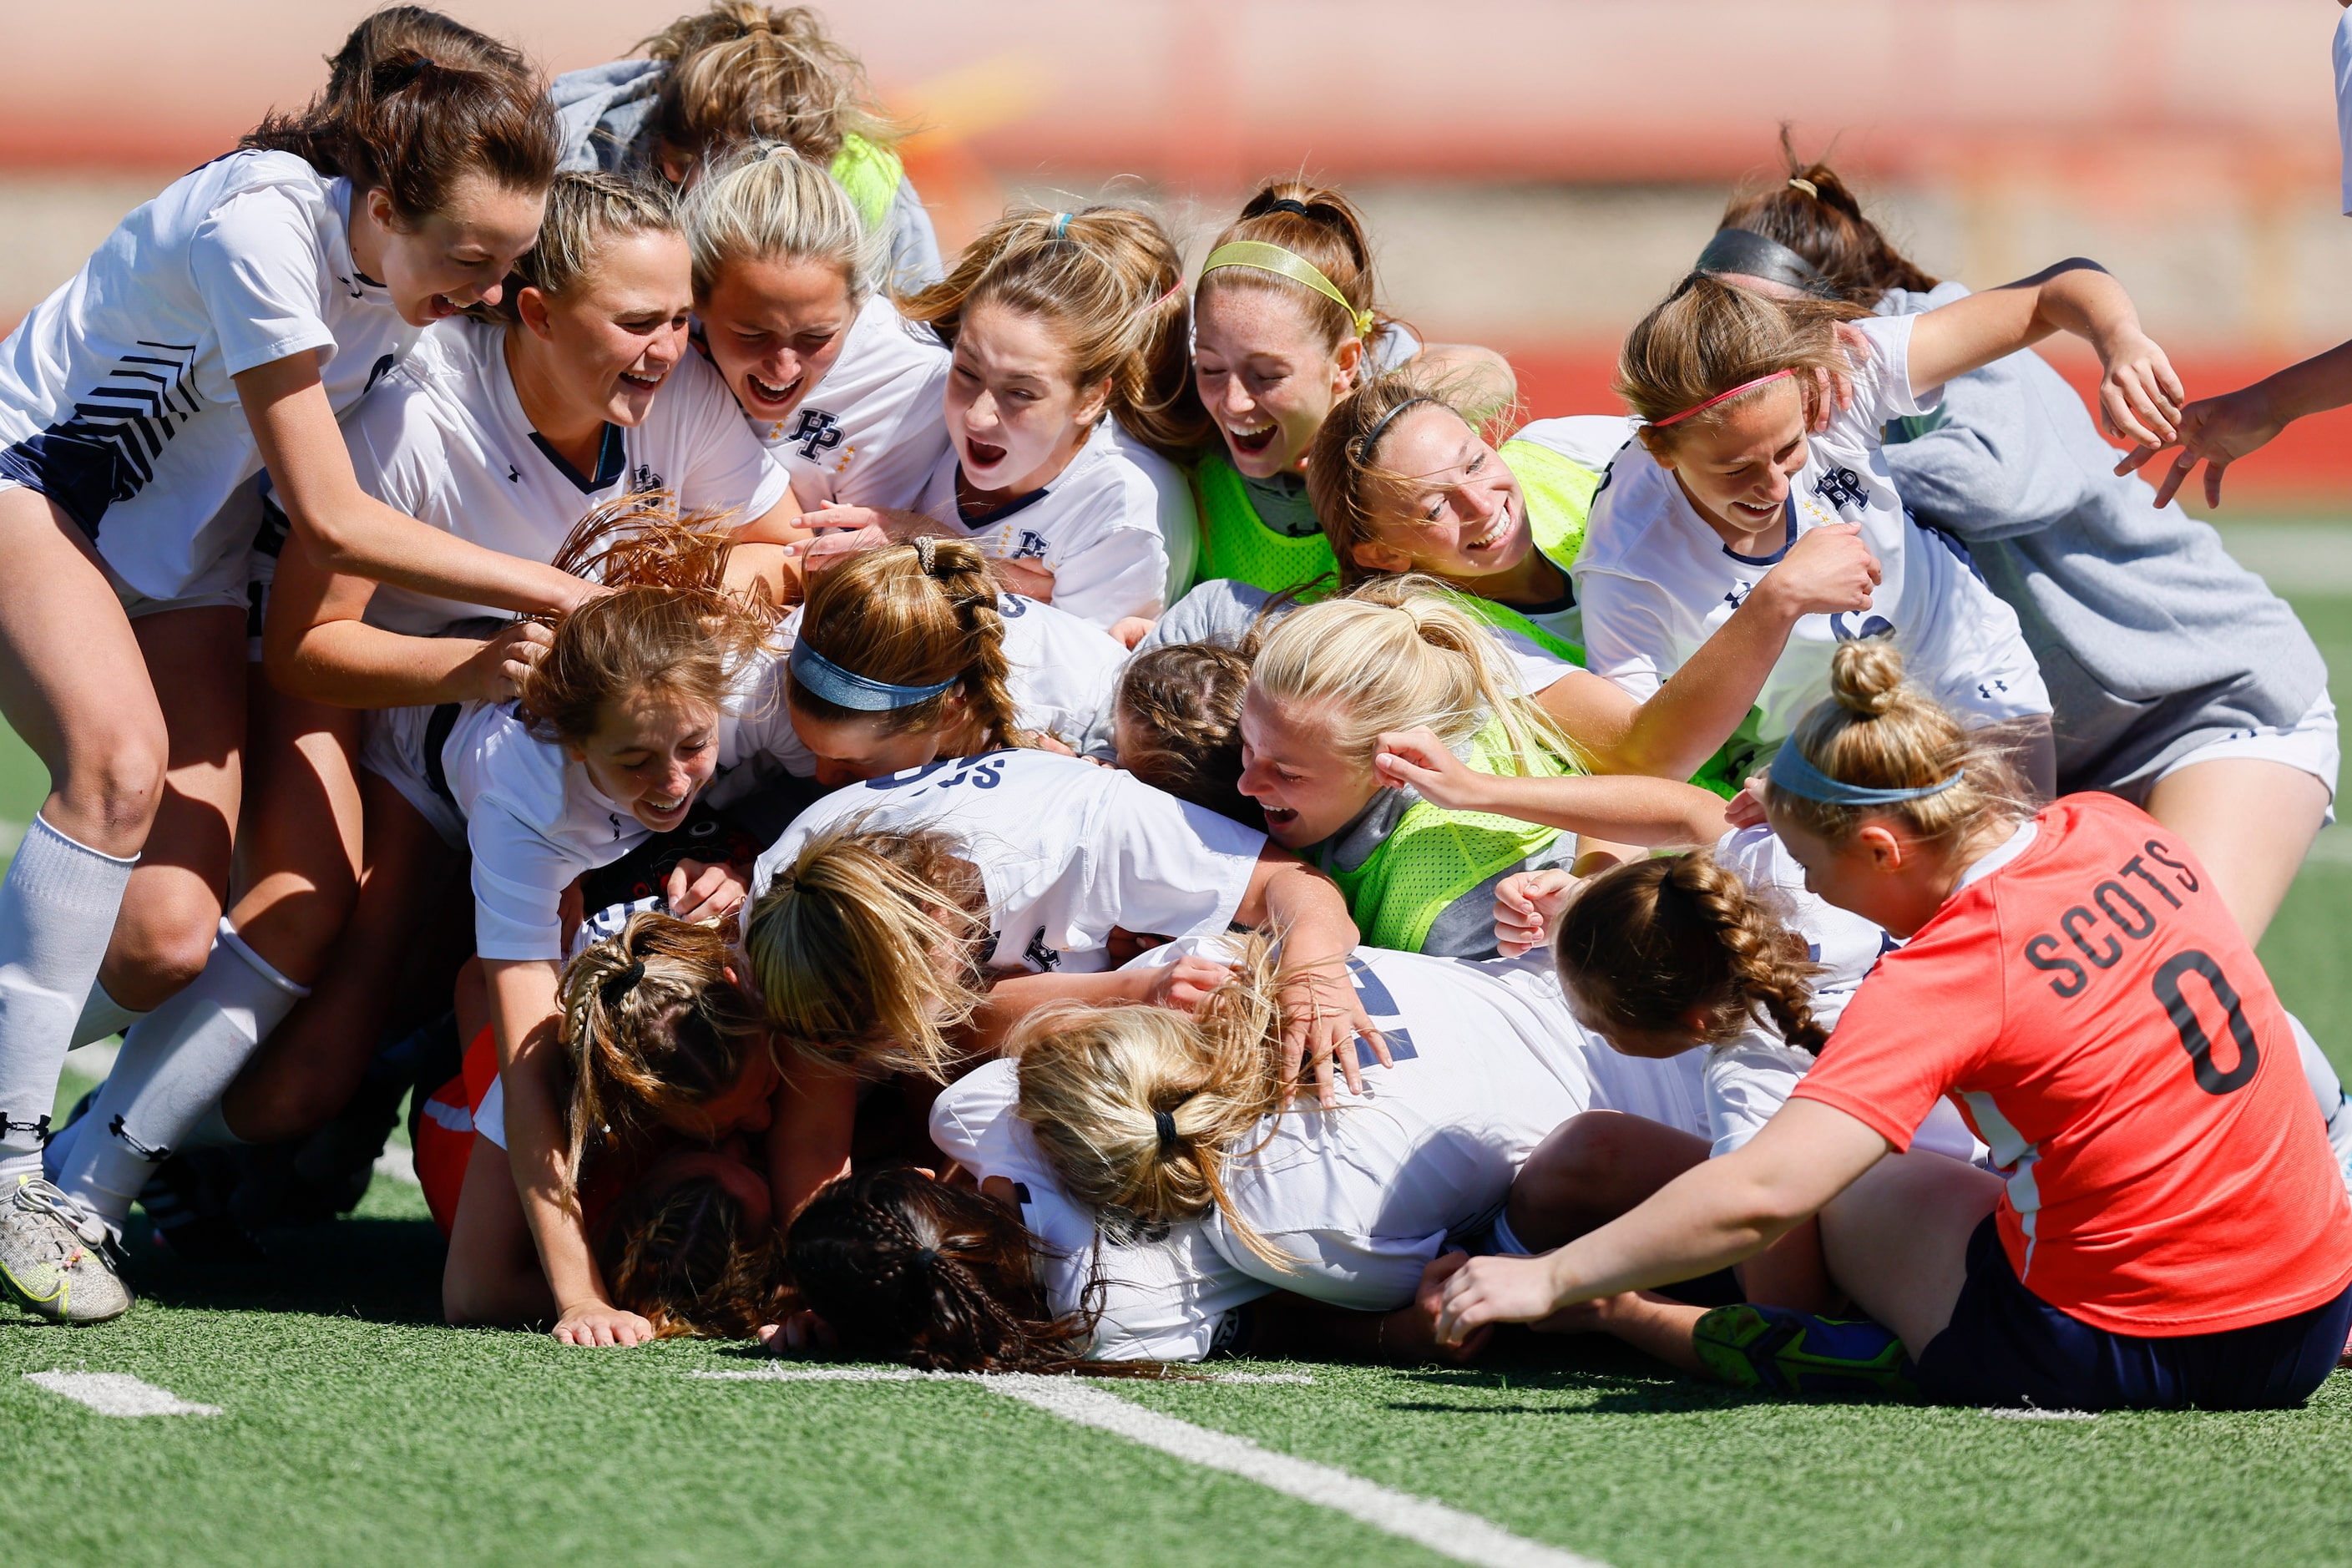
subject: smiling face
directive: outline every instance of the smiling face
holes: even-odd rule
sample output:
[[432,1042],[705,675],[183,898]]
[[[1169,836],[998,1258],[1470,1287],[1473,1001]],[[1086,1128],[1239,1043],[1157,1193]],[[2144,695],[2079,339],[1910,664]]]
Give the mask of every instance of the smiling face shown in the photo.
[[584,766],[592,784],[610,801],[630,812],[641,825],[655,832],[667,832],[682,825],[694,797],[717,771],[719,712],[714,708],[672,692],[640,689],[606,703],[596,732],[583,742],[565,742],[567,752]]
[[1362,361],[1363,344],[1352,337],[1332,349],[1291,289],[1221,283],[1203,289],[1194,315],[1194,373],[1201,400],[1217,424],[1234,468],[1250,478],[1263,479],[1298,468],[1335,403],[1353,385]]
[[633,427],[646,419],[660,387],[687,351],[691,303],[688,251],[684,237],[658,230],[610,237],[599,249],[593,270],[561,297],[526,289],[518,302],[523,330],[515,342],[517,352],[538,362],[529,382],[564,402],[566,413]]
[[796,736],[816,759],[815,781],[825,788],[836,788],[924,765],[937,759],[945,738],[962,723],[963,707],[961,692],[950,692],[943,702],[941,717],[934,725],[893,733],[875,719],[819,717],[807,711],[796,694],[790,706],[790,719]]
[[1673,472],[1698,514],[1733,546],[1780,529],[1793,478],[1808,461],[1805,405],[1796,378],[1783,378],[1725,405],[1720,418],[1690,429],[1670,431],[1672,442],[1652,452],[1660,465]]
[[1017,496],[1035,490],[1060,474],[1108,404],[1108,380],[1082,388],[1074,384],[1069,353],[1047,321],[986,301],[969,310],[960,327],[945,395],[945,417],[966,481],[978,489]]
[[781,421],[795,409],[821,381],[838,357],[856,317],[847,279],[838,269],[821,262],[786,258],[755,258],[730,261],[719,272],[708,298],[698,307],[711,358],[749,417],[756,422]]
[[1236,787],[1264,808],[1268,836],[1287,848],[1300,849],[1324,841],[1361,813],[1381,786],[1368,763],[1352,763],[1337,755],[1334,727],[1325,703],[1284,705],[1254,686],[1245,697],[1241,718],[1243,771]]
[[535,240],[544,211],[545,193],[512,191],[476,174],[455,181],[446,207],[413,225],[398,225],[388,193],[375,187],[355,201],[350,227],[355,262],[387,288],[395,310],[411,325],[423,327],[477,303],[496,303],[506,274]]
[[1516,477],[1494,448],[1449,408],[1424,404],[1401,413],[1375,452],[1376,467],[1405,479],[1373,480],[1373,538],[1352,547],[1357,563],[1373,571],[1422,571],[1459,582],[1511,572],[1526,563],[1534,546],[1523,493]]

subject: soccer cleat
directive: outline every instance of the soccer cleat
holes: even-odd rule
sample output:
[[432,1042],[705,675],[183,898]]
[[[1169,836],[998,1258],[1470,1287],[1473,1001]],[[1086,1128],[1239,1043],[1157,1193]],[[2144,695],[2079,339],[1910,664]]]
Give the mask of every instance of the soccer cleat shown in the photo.
[[27,1176],[0,1206],[0,1283],[29,1310],[63,1323],[95,1323],[119,1317],[130,1309],[133,1297],[118,1274],[112,1257],[112,1237],[105,1224],[46,1179]]
[[1703,1367],[1717,1378],[1735,1386],[1786,1396],[1816,1397],[1879,1396],[1916,1399],[1914,1370],[1899,1339],[1883,1326],[1866,1320],[1830,1320],[1782,1308],[1741,1304],[1717,1308],[1705,1313],[1694,1327],[1694,1350]]

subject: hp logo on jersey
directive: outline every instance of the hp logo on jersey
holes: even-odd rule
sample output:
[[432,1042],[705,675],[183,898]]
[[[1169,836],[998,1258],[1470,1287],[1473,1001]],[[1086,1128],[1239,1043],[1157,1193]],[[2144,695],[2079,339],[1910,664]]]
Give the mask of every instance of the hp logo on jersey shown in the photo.
[[1048,547],[1046,540],[1033,530],[1020,530],[1017,547],[1008,555],[1010,560],[1043,560],[1047,554]]
[[1816,483],[1813,492],[1834,507],[1853,506],[1867,507],[1871,493],[1859,475],[1848,468],[1839,468],[1826,471]]
[[787,444],[796,446],[803,460],[814,462],[822,453],[841,446],[845,436],[835,416],[823,410],[809,408],[801,411],[795,426],[787,439]]

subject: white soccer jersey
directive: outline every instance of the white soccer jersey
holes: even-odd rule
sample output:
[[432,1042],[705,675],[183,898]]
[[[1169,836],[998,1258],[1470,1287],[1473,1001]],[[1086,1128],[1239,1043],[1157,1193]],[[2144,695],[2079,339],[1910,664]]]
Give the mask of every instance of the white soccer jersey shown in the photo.
[[[1013,594],[1001,594],[997,605],[1004,627],[1004,650],[1011,675],[1008,684],[1020,726],[1051,735],[1076,748],[1110,696],[1129,651],[1103,630],[1052,605]],[[804,610],[796,606],[787,616],[782,628],[787,639],[796,640]]]
[[834,364],[783,420],[751,422],[752,432],[786,465],[797,500],[805,510],[836,504],[909,510],[950,445],[943,417],[943,395],[951,356],[928,327],[908,322],[888,299],[877,295],[861,309]]
[[316,354],[330,405],[341,416],[408,353],[419,333],[397,314],[386,289],[362,276],[348,248],[349,182],[327,177],[289,153],[240,152],[207,163],[130,214],[73,277],[31,311],[0,346],[0,487],[28,485],[46,494],[90,534],[109,565],[138,593],[157,600],[244,590],[259,510],[249,484],[262,462],[231,377],[259,365],[306,353]]
[[876,830],[940,829],[958,840],[981,873],[989,903],[988,966],[999,970],[1094,972],[1109,967],[1105,946],[1112,928],[1178,938],[1223,932],[1244,900],[1265,840],[1263,835],[1096,763],[1044,751],[1011,750],[940,762],[836,791],[809,807],[756,862],[752,887],[756,899],[813,835],[858,816]]
[[[1759,826],[1727,833],[1715,847],[1715,857],[1773,907],[1786,927],[1807,942],[1810,958],[1823,968],[1812,982],[1811,1011],[1824,1032],[1833,1029],[1845,1006],[1885,953],[1898,945],[1879,926],[1808,892],[1803,870],[1768,827]],[[1746,1144],[1779,1110],[1813,1060],[1811,1054],[1784,1042],[1776,1030],[1759,1021],[1731,1042],[1689,1053],[1703,1058],[1706,1107],[1713,1155],[1720,1156]],[[1919,1127],[1914,1146],[1967,1160],[1977,1147],[1964,1122],[1948,1101],[1939,1100]]]
[[[446,834],[459,822],[471,857],[478,955],[487,961],[562,961],[560,895],[582,872],[619,860],[652,834],[632,813],[605,797],[559,742],[536,739],[511,702],[466,704],[436,752],[442,779],[435,781],[427,750],[435,708],[411,707],[372,713],[363,760]],[[772,646],[746,666],[726,703],[719,735],[718,773],[698,797],[720,805],[783,771],[808,777],[814,763],[792,732],[782,689],[783,655]]]
[[1066,468],[1051,483],[975,519],[962,515],[956,494],[959,461],[951,446],[935,466],[912,509],[949,525],[999,559],[1038,562],[1055,572],[1054,605],[1107,629],[1123,617],[1157,616],[1169,593],[1172,568],[1162,518],[1163,487],[1154,479],[1154,465],[1165,462],[1118,433],[1108,417],[1097,425]]
[[1914,397],[1907,370],[1911,316],[1857,321],[1871,352],[1853,374],[1852,405],[1835,415],[1827,432],[1810,436],[1807,465],[1792,484],[1780,548],[1761,558],[1735,555],[1691,505],[1675,479],[1637,442],[1621,451],[1595,503],[1573,574],[1582,609],[1590,668],[1644,700],[1695,655],[1804,531],[1842,521],[1856,523],[1885,574],[1868,612],[1801,617],[1758,697],[1758,740],[1769,748],[1790,732],[1806,710],[1828,696],[1831,657],[1838,642],[1879,634],[1894,636],[1910,675],[1948,705],[1979,723],[2050,712],[2050,701],[2013,610],[1990,593],[1948,535],[1927,533],[1908,518],[1880,449],[1878,431],[1886,421],[1931,410],[1940,395]]
[[[738,406],[716,373],[695,353],[682,356],[656,394],[644,421],[635,428],[607,424],[596,472],[583,475],[532,427],[517,395],[504,350],[507,329],[462,318],[436,324],[346,426],[346,443],[362,488],[396,510],[491,551],[541,562],[551,560],[579,521],[593,507],[630,493],[668,488],[685,509],[727,510],[743,523],[763,515],[790,494],[789,478],[742,424]],[[385,585],[374,593],[365,618],[373,625],[410,635],[431,636],[461,620],[505,613]]]
[[1232,1311],[1274,1289],[1226,1262],[1209,1243],[1202,1219],[1129,1232],[1103,1233],[1091,1210],[1066,1194],[1027,1126],[1015,1114],[1019,1084],[1013,1062],[1001,1058],[983,1065],[946,1089],[934,1102],[929,1124],[934,1144],[981,1180],[1001,1176],[1013,1184],[1024,1224],[1035,1240],[1037,1276],[1049,1309],[1057,1317],[1092,1306],[1100,1311],[1088,1353],[1096,1359],[1197,1362],[1215,1349]]

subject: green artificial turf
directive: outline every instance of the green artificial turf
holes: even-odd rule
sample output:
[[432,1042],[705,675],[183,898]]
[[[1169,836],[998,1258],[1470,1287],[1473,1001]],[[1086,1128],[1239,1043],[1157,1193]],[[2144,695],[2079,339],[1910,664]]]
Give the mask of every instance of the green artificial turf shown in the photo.
[[[447,1330],[436,1321],[440,1246],[415,1187],[381,1178],[354,1217],[271,1236],[262,1268],[193,1268],[136,1247],[141,1306],[119,1323],[69,1331],[0,1316],[0,1531],[20,1561],[78,1564],[737,1563],[964,1565],[1035,1563],[1372,1568],[1444,1559],[1349,1518],[1063,1420],[968,1384],[723,1382],[687,1374],[756,1365],[737,1347],[672,1343],[628,1352],[566,1350],[536,1334]],[[2352,1562],[2352,1374],[2338,1373],[2304,1412],[2019,1421],[1977,1412],[1765,1403],[1683,1379],[1614,1344],[1517,1339],[1472,1370],[1303,1367],[1312,1384],[1102,1384],[1152,1409],[1475,1513],[1523,1536],[1614,1564],[2039,1565]],[[2262,950],[2280,993],[2352,1071],[2352,828],[2333,830],[2304,871]],[[22,1381],[48,1369],[131,1373],[223,1415],[109,1419]],[[2346,689],[2352,690],[2352,598],[2296,600]],[[0,819],[21,825],[39,800],[39,768],[0,731]]]

